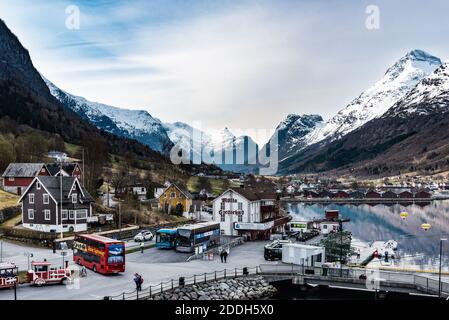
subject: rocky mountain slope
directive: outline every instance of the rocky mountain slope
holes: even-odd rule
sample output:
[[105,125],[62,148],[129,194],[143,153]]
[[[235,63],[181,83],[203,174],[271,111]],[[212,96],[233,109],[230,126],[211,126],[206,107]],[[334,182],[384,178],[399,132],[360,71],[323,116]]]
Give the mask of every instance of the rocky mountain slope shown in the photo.
[[359,175],[394,175],[404,172],[415,171],[423,173],[432,173],[449,168],[449,119],[447,115],[449,108],[449,66],[445,62],[431,74],[423,79],[401,99],[380,117],[374,119],[335,142],[324,146],[317,144],[312,145],[305,149],[303,155],[290,165],[289,171],[321,171],[336,170],[349,172]]
[[87,120],[98,128],[115,135],[136,140],[148,146],[152,149],[159,152],[167,153],[173,144],[169,138],[165,129],[160,120],[152,117],[147,111],[139,110],[132,110],[114,107],[104,104],[89,101],[82,97],[76,96],[66,92],[60,89],[47,79],[43,78],[53,96],[55,97],[65,106],[76,113],[82,118]]

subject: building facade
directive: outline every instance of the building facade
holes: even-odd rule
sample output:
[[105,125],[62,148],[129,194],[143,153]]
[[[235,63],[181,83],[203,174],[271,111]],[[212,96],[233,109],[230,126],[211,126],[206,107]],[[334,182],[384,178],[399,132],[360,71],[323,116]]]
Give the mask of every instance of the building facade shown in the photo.
[[88,218],[92,217],[92,204],[94,200],[76,177],[36,177],[22,195],[18,202],[22,204],[22,221],[23,227],[37,231],[48,232],[78,232],[87,230],[87,222]]
[[248,188],[230,188],[213,200],[213,221],[220,222],[221,234],[229,236],[245,236],[251,239],[269,239],[271,234],[275,232],[281,232],[290,219],[290,217],[280,215],[279,206],[277,196],[274,192],[256,192]]
[[183,211],[184,213],[189,211],[192,204],[192,198],[191,194],[187,191],[182,189],[174,184],[170,184],[164,190],[158,197],[159,203],[159,209],[163,210],[169,213],[179,205],[182,205]]
[[5,191],[13,193],[20,195],[25,191],[33,180],[38,176],[49,176],[51,175],[48,169],[44,163],[10,163],[3,174],[3,187]]

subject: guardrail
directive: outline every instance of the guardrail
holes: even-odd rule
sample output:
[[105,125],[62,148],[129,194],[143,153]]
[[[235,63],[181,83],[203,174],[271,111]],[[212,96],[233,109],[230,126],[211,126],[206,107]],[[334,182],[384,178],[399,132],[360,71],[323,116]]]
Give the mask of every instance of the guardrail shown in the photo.
[[[155,295],[163,293],[180,287],[225,279],[231,279],[251,275],[257,275],[261,273],[259,267],[244,267],[246,268],[223,269],[223,270],[199,274],[187,277],[181,277],[177,280],[172,279],[158,284],[150,285],[144,288],[140,291],[135,290],[128,292],[124,292],[118,295],[112,296],[105,296],[103,300],[144,300],[149,299]],[[184,285],[179,283],[184,280]]]
[[243,238],[244,237],[239,237],[227,242],[220,243],[220,245],[208,250],[201,253],[195,254],[192,255],[187,258],[186,261],[187,262],[197,259],[201,259],[202,258],[206,255],[210,253],[219,253],[219,249],[227,247],[232,248],[242,244],[245,242]]

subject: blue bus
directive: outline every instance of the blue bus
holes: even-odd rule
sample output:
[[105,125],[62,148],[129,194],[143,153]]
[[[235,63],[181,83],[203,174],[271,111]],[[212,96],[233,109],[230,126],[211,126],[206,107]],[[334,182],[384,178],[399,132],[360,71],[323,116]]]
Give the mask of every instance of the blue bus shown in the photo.
[[175,248],[175,246],[177,231],[176,229],[158,229],[156,233],[156,247],[159,248],[167,249],[171,249]]
[[179,252],[195,252],[195,248],[201,246],[206,249],[220,244],[220,223],[212,222],[204,222],[195,224],[181,226],[177,228],[176,245],[175,249]]

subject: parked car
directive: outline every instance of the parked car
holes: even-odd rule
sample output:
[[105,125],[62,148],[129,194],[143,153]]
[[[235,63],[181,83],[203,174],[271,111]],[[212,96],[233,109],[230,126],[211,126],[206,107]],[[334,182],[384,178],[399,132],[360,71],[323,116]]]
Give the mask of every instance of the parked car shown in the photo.
[[286,243],[287,243],[291,242],[287,240],[276,240],[271,243],[264,246],[264,256],[265,260],[281,260],[282,258],[282,245]]
[[142,231],[137,234],[134,238],[134,241],[137,242],[151,241],[154,237],[153,233],[151,231],[147,230],[146,231]]

